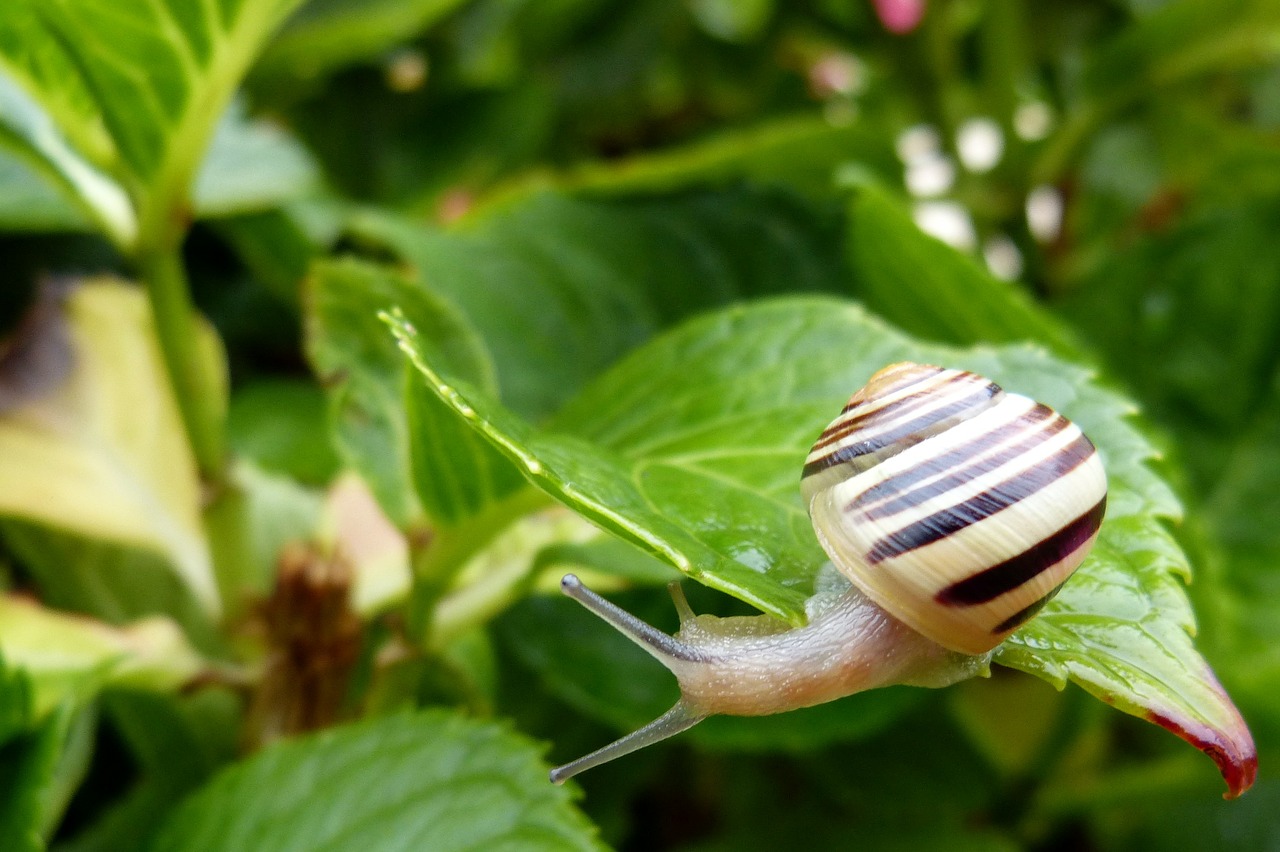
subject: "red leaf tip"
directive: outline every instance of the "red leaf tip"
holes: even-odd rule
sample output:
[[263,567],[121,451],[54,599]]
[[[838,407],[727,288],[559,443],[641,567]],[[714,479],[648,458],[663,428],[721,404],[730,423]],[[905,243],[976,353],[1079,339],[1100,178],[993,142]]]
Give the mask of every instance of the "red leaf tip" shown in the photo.
[[1217,765],[1228,787],[1224,799],[1234,799],[1248,790],[1256,780],[1257,770],[1257,751],[1251,734],[1241,717],[1235,713],[1235,723],[1230,728],[1220,729],[1197,723],[1183,724],[1169,717],[1154,713],[1148,713],[1146,718],[1190,743],[1208,755]]

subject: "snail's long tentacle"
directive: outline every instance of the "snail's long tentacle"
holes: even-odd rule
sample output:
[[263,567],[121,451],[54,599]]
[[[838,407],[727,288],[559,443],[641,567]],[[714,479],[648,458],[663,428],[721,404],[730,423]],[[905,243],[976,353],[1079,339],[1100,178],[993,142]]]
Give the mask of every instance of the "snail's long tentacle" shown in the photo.
[[614,627],[669,668],[671,660],[694,662],[701,660],[703,656],[696,649],[657,629],[615,605],[584,586],[575,574],[567,574],[562,578],[561,587],[562,591]]
[[585,756],[550,771],[550,780],[558,785],[584,771],[685,731],[706,717],[690,709],[683,701],[679,701],[666,713],[647,725],[628,735]]

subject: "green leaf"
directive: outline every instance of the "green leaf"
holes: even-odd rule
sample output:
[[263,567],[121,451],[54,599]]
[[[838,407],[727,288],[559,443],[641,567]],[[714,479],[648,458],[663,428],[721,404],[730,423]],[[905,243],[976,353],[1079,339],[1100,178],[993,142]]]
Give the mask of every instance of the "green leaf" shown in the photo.
[[1274,845],[1280,836],[1275,814],[1280,811],[1280,785],[1273,778],[1264,778],[1246,797],[1234,802],[1216,801],[1199,790],[1192,790],[1180,795],[1151,797],[1126,809],[1127,830],[1122,835],[1125,848],[1139,848],[1156,852],[1179,852],[1190,849],[1216,849],[1226,851],[1236,849],[1265,850]]
[[154,552],[18,520],[7,519],[0,522],[0,535],[8,549],[17,557],[38,585],[42,600],[49,606],[85,613],[119,626],[160,612],[176,620],[190,639],[206,653],[217,653],[223,642],[215,631],[214,622],[164,557]]
[[[0,8],[0,89],[16,84],[41,106],[52,122],[88,162],[101,169],[109,169],[118,155],[92,95],[66,46],[50,34],[41,17],[41,4],[32,0],[12,0]],[[13,127],[17,118],[11,110],[14,103],[0,98],[0,119]],[[42,143],[28,135],[28,141],[38,148]]]
[[160,354],[153,343],[152,318],[142,293],[121,283],[101,281],[79,285],[66,300],[66,324],[76,366],[56,389],[0,415],[0,515],[35,522],[55,529],[160,553],[208,611],[216,613],[219,603],[200,515],[200,484]]
[[314,258],[337,239],[341,222],[337,204],[320,200],[304,200],[300,199],[269,211],[245,214],[214,220],[210,226],[228,242],[258,282],[264,285],[281,302],[297,310],[300,299],[300,287]]
[[325,431],[314,427],[325,417],[325,400],[322,390],[312,382],[293,379],[264,379],[245,383],[231,398],[227,426],[230,447],[237,456],[247,459],[266,471],[288,475],[301,482],[316,485],[326,484],[337,473],[338,461]]
[[420,34],[462,4],[460,0],[311,0],[289,19],[265,51],[255,70],[255,75],[269,77],[287,74],[295,77],[308,78],[321,75],[353,62],[376,59],[386,52]]
[[668,196],[592,199],[551,192],[522,196],[452,231],[440,232],[406,220],[373,213],[356,217],[350,226],[354,239],[390,250],[410,265],[427,287],[457,307],[484,340],[495,367],[497,387],[505,405],[537,420],[554,412],[587,381],[658,330],[692,314],[744,298],[786,291],[848,292],[850,286],[841,255],[838,211],[818,208],[784,191],[738,188],[688,191]]
[[1087,72],[1085,82],[1093,96],[1108,99],[1148,92],[1152,86],[1168,85],[1198,73],[1217,72],[1231,68],[1264,63],[1276,55],[1280,33],[1280,10],[1268,0],[1223,0],[1210,6],[1190,0],[1177,0],[1167,3],[1158,11],[1135,22],[1097,52]]
[[1228,558],[1214,610],[1228,621],[1214,633],[1221,648],[1219,656],[1227,684],[1241,693],[1242,703],[1253,718],[1264,719],[1275,729],[1280,729],[1280,709],[1274,699],[1280,684],[1280,581],[1275,567],[1280,563],[1280,533],[1273,520],[1280,511],[1280,494],[1274,486],[1280,473],[1280,404],[1274,402],[1230,454],[1218,484],[1206,501],[1206,518]]
[[0,747],[16,734],[26,730],[33,718],[33,688],[29,677],[22,671],[8,664],[0,653]]
[[[85,159],[85,155],[68,144],[47,112],[0,69],[0,143],[12,148],[39,173],[73,200],[84,214],[119,245],[131,245],[137,236],[137,215],[126,192],[116,179]],[[22,10],[24,0],[0,8],[0,16]],[[92,126],[91,122],[76,122],[76,127]],[[4,18],[0,17],[0,33],[5,31]]]
[[[723,828],[704,848],[726,852],[758,852],[794,848],[798,837],[811,849],[844,849],[854,837],[857,849],[879,852],[957,852],[1009,852],[1026,846],[1011,839],[1015,830],[993,819],[974,819],[974,813],[989,813],[1000,806],[998,780],[939,707],[935,697],[873,739],[847,744],[834,743],[809,754],[771,757],[767,762],[734,757],[699,759],[691,775],[698,778],[710,763],[723,809]],[[583,782],[595,796],[594,780],[589,774]],[[903,689],[929,698],[924,691]]]
[[985,342],[1038,341],[1065,355],[1078,355],[1079,349],[1068,330],[1041,308],[1017,284],[998,280],[976,261],[919,230],[902,205],[882,189],[866,183],[859,188],[850,206],[847,252],[849,263],[859,284],[859,296],[871,309],[911,334],[928,339],[963,345]]
[[411,327],[393,318],[392,329],[428,384],[466,421],[516,461],[535,485],[611,531],[650,551],[696,579],[794,623],[803,620],[803,604],[824,561],[797,494],[798,471],[813,439],[851,392],[883,364],[906,359],[963,366],[1053,406],[1077,422],[1099,447],[1110,481],[1108,514],[1093,553],[1061,594],[999,650],[996,660],[1061,685],[1070,679],[1123,710],[1166,726],[1210,753],[1219,762],[1233,794],[1248,786],[1257,761],[1247,729],[1191,643],[1192,613],[1181,580],[1190,574],[1186,559],[1162,524],[1181,513],[1171,490],[1145,466],[1156,452],[1125,419],[1134,409],[1121,398],[1092,384],[1087,374],[1036,349],[1020,347],[966,351],[916,343],[848,303],[814,298],[775,301],[723,311],[694,321],[634,352],[577,397],[543,430],[538,430],[481,393],[438,373]]
[[171,693],[196,674],[204,664],[171,620],[156,617],[120,629],[82,616],[74,616],[50,610],[31,600],[14,596],[0,596],[0,653],[9,665],[25,673],[32,689],[31,711],[38,720],[68,701],[81,703],[102,687],[111,686]]
[[233,761],[243,746],[237,739],[242,728],[242,699],[225,690],[203,689],[188,695],[173,695],[145,692],[118,691],[104,695],[104,704],[112,722],[138,765],[138,783],[89,830],[76,835],[70,847],[78,852],[114,852],[119,849],[144,849],[183,799],[207,782],[214,772]]
[[[137,229],[133,209],[119,184],[80,159],[78,153],[66,146],[40,109],[0,75],[0,142],[15,146],[21,158],[0,151],[0,226],[17,230],[83,230],[93,221],[120,245],[130,245]],[[208,153],[196,177],[192,204],[197,217],[222,217],[267,209],[317,188],[317,170],[309,155],[279,127],[246,117],[242,108],[233,105],[218,125]]]
[[60,193],[19,157],[0,148],[0,231],[84,231],[88,224],[82,212],[67,202]]
[[702,28],[715,37],[732,42],[748,42],[757,38],[768,23],[775,10],[773,0],[695,0],[691,5],[692,13]]
[[233,103],[216,127],[207,155],[199,167],[192,192],[195,212],[202,217],[223,217],[270,209],[317,189],[320,181],[317,166],[303,147],[276,124],[263,120],[253,120],[245,115],[243,104]]
[[43,852],[75,788],[83,777],[89,760],[96,714],[88,711],[75,713],[69,704],[61,707],[36,730],[0,746],[0,848],[17,852]]
[[[0,61],[36,105],[14,111],[15,97],[0,98],[7,122],[26,143],[97,217],[119,245],[134,249],[136,238],[146,242],[170,240],[185,226],[193,180],[217,124],[242,77],[268,36],[300,0],[218,0],[196,5],[180,0],[50,0],[13,0],[0,22],[13,27],[17,37],[0,38]],[[217,194],[228,190],[205,183],[202,193],[206,202],[226,203]],[[132,197],[134,211],[122,210],[117,194],[122,186]],[[223,186],[243,195],[245,182],[227,181]]]
[[[274,28],[298,4],[298,0],[222,0],[197,6],[177,0],[156,3],[139,0],[58,0],[43,4],[40,11],[77,66],[131,174],[145,183],[168,181],[184,185],[194,172],[199,158],[245,70]],[[153,80],[153,86],[139,87],[137,79]]]
[[734,188],[653,199],[584,200],[549,192],[522,198],[462,231],[441,232],[373,212],[355,218],[351,227],[357,240],[392,249],[415,269],[423,284],[353,261],[317,264],[312,277],[307,350],[318,374],[328,378],[337,441],[342,457],[370,482],[380,503],[398,523],[413,517],[418,503],[438,522],[457,523],[512,492],[522,481],[509,464],[443,410],[435,394],[415,382],[403,388],[403,363],[374,319],[376,311],[400,304],[413,324],[442,331],[426,335],[470,362],[463,375],[489,389],[494,385],[512,408],[540,417],[548,413],[621,353],[687,314],[740,297],[778,289],[781,281],[801,289],[839,290],[846,287],[832,221],[787,194]]
[[251,847],[266,852],[359,848],[371,852],[417,848],[437,850],[560,850],[601,848],[588,821],[571,805],[569,792],[546,782],[546,770],[533,743],[498,726],[440,711],[380,719],[275,746],[224,772],[178,809],[151,848],[152,852],[239,850]]
[[[487,351],[467,322],[445,300],[393,271],[352,260],[317,263],[309,283],[307,347],[310,359],[330,395],[331,421],[339,454],[366,479],[384,510],[401,526],[416,517],[420,506],[437,521],[447,523],[461,519],[506,494],[522,483],[505,459],[446,414],[434,396],[417,385],[407,391],[405,365],[377,317],[379,311],[398,304],[453,369],[486,387],[492,384],[493,371]],[[411,435],[408,430],[409,418],[420,427]]]
[[1280,223],[1280,205],[1273,198],[1240,201],[1190,213],[1167,230],[1146,234],[1107,254],[1108,262],[1077,281],[1077,292],[1062,306],[1120,377],[1141,390],[1150,413],[1176,431],[1186,456],[1180,459],[1202,488],[1212,488],[1225,467],[1232,440],[1241,436],[1275,396],[1271,379],[1280,365],[1280,352],[1275,343],[1280,321],[1280,262],[1268,248]]
[[1183,96],[1176,86],[1233,69],[1270,66],[1280,49],[1280,11],[1271,0],[1227,0],[1209,5],[1194,0],[1173,0],[1124,29],[1091,52],[1081,80],[1082,96],[1071,114],[1042,150],[1036,169],[1039,181],[1056,181],[1081,148],[1104,123],[1138,104],[1146,105],[1154,101],[1153,92],[1169,97]]
[[536,570],[554,578],[557,586],[560,578],[565,573],[574,572],[591,576],[599,575],[619,578],[637,585],[664,584],[681,577],[670,565],[612,536],[598,535],[585,542],[560,541],[539,550],[536,559]]

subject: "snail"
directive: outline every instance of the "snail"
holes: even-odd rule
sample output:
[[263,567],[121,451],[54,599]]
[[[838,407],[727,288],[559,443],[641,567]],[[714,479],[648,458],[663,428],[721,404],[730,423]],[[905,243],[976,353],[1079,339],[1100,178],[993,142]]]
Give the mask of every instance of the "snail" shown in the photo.
[[554,783],[681,732],[712,714],[765,715],[814,705],[890,683],[940,687],[985,671],[992,651],[1054,596],[1084,558],[1097,535],[1106,507],[1107,480],[1096,448],[1077,426],[1050,408],[970,372],[902,362],[877,371],[818,438],[803,465],[801,491],[820,544],[847,582],[842,588],[819,591],[806,602],[807,624],[793,628],[769,616],[723,618],[693,614],[677,583],[669,587],[681,621],[676,635],[665,634],[590,591],[572,574],[564,576],[561,590],[638,644],[676,675],[682,695],[676,704],[656,721],[550,773]]

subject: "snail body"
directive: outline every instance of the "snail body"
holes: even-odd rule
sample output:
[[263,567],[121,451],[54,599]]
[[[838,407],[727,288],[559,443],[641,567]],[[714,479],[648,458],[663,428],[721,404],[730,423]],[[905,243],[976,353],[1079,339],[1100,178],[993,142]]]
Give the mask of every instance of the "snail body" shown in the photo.
[[1097,534],[1105,510],[1106,478],[1097,451],[1076,425],[1051,409],[968,372],[901,362],[877,372],[821,434],[805,461],[800,486],[820,543],[849,585],[819,592],[806,603],[807,623],[794,629],[768,616],[723,618],[693,614],[676,584],[670,588],[682,623],[675,636],[664,634],[586,589],[572,574],[564,578],[561,589],[632,639],[671,670],[681,687],[681,700],[654,723],[551,773],[556,782],[684,730],[711,714],[764,715],[815,705],[864,690],[892,684],[943,686],[981,672],[994,648],[1040,610],[1083,560]]

